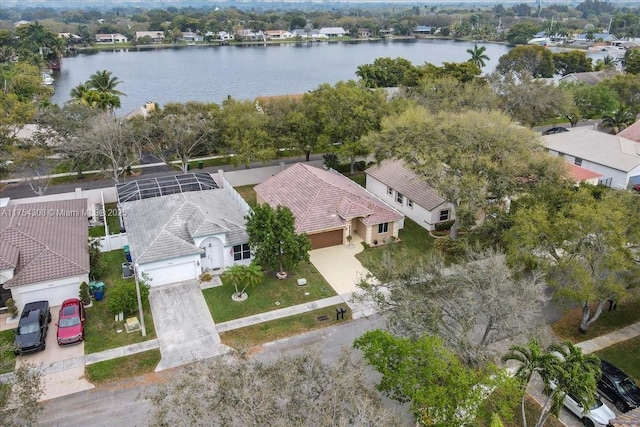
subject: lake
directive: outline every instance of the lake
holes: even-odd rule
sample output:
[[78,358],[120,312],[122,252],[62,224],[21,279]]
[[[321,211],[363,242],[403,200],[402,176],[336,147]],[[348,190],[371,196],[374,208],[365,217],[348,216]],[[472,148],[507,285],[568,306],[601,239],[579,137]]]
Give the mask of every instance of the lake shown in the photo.
[[[159,103],[196,101],[220,103],[229,96],[235,99],[253,99],[258,96],[264,96],[302,93],[316,89],[322,83],[334,84],[342,80],[357,79],[356,72],[359,65],[371,63],[378,57],[405,58],[417,66],[428,62],[439,66],[444,62],[464,62],[471,56],[466,51],[474,46],[474,42],[430,39],[388,40],[360,42],[349,42],[213,46],[191,46],[160,48],[133,48],[81,53],[73,57],[64,58],[61,71],[55,74],[55,94],[50,101],[60,105],[68,101],[71,89],[87,80],[96,71],[109,70],[123,82],[117,88],[127,95],[121,97],[121,108],[115,112],[122,117],[148,101]],[[482,72],[488,73],[494,70],[500,57],[511,49],[506,45],[491,43],[477,43],[485,47],[489,59]]]

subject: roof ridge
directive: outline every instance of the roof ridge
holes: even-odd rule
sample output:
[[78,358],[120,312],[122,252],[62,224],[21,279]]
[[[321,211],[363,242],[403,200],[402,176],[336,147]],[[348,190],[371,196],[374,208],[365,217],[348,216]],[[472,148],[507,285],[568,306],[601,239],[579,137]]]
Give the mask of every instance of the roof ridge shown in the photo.
[[319,178],[312,172],[306,167],[306,165],[298,163],[300,165],[305,168],[306,172],[310,175],[315,179],[319,179],[322,183],[319,190],[316,193],[312,201],[309,205],[309,207],[301,218],[298,224],[302,224],[306,219],[311,211],[311,207],[315,205],[315,203],[323,189],[326,184],[327,184],[325,180]]

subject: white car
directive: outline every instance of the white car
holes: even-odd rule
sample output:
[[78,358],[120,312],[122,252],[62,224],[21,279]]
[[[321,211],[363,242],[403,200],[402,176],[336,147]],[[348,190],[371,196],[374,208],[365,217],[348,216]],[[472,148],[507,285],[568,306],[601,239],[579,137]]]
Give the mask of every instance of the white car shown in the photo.
[[[564,405],[568,410],[581,419],[584,426],[591,427],[611,427],[610,421],[616,418],[616,414],[611,409],[598,398],[596,397],[595,401],[591,408],[587,411],[573,398],[568,393],[564,400]],[[555,384],[551,381],[550,385],[552,389],[555,388]]]

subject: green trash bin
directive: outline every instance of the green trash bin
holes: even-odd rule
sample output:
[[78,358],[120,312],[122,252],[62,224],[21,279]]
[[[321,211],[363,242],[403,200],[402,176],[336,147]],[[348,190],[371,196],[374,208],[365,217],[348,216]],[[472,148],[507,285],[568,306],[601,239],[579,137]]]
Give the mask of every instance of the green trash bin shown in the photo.
[[198,169],[203,169],[203,161],[198,161]]

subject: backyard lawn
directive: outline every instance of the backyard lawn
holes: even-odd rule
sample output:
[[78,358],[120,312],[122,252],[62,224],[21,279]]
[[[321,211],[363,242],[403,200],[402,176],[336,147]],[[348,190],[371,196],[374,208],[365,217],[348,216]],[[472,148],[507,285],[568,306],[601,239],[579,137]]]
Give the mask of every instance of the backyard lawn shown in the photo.
[[552,328],[555,334],[561,339],[565,339],[575,343],[587,340],[616,330],[640,321],[640,292],[637,292],[628,298],[618,303],[615,311],[608,311],[608,305],[606,303],[603,311],[597,321],[590,325],[586,333],[581,333],[579,330],[581,315],[581,308],[577,308],[569,311],[559,320],[552,324]]
[[252,208],[256,206],[256,194],[253,188],[256,185],[248,185],[244,186],[234,187],[234,188],[247,203]]
[[[288,279],[278,280],[271,274],[265,274],[263,281],[260,285],[247,289],[248,299],[243,302],[234,302],[231,297],[235,290],[230,284],[203,290],[203,294],[213,318],[216,323],[223,322],[256,314],[322,299],[337,295],[333,289],[311,263],[303,262],[296,267],[295,271],[289,272]],[[306,286],[298,286],[296,280],[300,278],[304,278],[308,281]]]
[[597,356],[611,363],[616,366],[634,379],[636,383],[640,386],[640,336],[611,346],[597,352],[596,353]]
[[[303,333],[309,331],[346,322],[351,320],[351,311],[346,304],[327,307],[297,315],[258,324],[242,328],[221,333],[220,336],[223,343],[236,349],[243,350],[247,350],[253,347],[269,342]],[[344,319],[336,320],[336,309],[340,307],[345,308]]]
[[[0,374],[12,371],[15,364],[15,357],[14,352],[10,350],[0,355],[2,359],[2,363],[0,363]],[[14,342],[15,334],[13,330],[6,330],[4,331],[0,331],[0,343],[4,344],[8,344],[12,346]]]
[[[105,282],[105,293],[102,301],[93,301],[93,306],[86,309],[85,340],[85,353],[87,354],[148,340],[156,337],[152,316],[148,301],[143,301],[143,310],[147,336],[143,338],[140,331],[128,333],[124,330],[124,323],[115,320],[115,316],[107,310],[107,305],[110,288],[114,287],[118,282],[128,280],[134,281],[134,278],[122,279],[122,263],[126,261],[123,250],[102,253],[102,255],[108,266],[108,273],[99,280]],[[133,315],[137,316],[137,312],[129,315],[125,314],[125,319]]]

